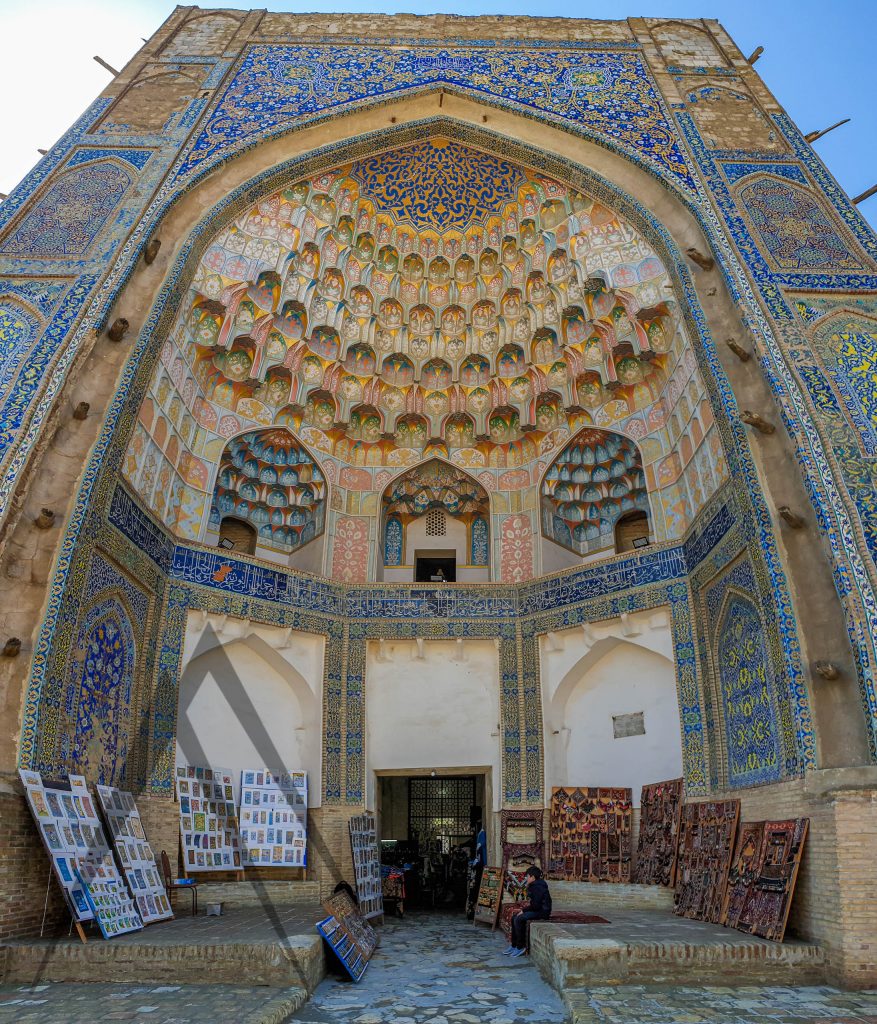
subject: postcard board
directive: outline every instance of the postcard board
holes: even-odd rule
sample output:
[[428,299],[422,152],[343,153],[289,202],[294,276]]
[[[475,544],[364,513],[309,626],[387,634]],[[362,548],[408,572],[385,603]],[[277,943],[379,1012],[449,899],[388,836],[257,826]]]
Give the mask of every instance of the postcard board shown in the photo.
[[98,785],[96,790],[122,870],[143,922],[147,924],[174,917],[153,851],[146,837],[133,794],[113,787]]
[[496,927],[503,895],[504,872],[502,868],[486,866],[482,873],[474,914],[474,921],[489,924],[492,928]]
[[187,874],[211,871],[240,871],[242,867],[238,816],[235,804],[231,772],[219,768],[185,765],[176,768],[176,790],[180,808],[180,823],[184,870]]
[[375,814],[366,813],[349,819],[349,828],[355,875],[357,895],[359,900],[359,912],[363,918],[369,919],[383,914],[383,891],[380,860],[377,843]]
[[85,805],[79,793],[79,808],[67,783],[44,783],[40,773],[22,769],[19,774],[24,787],[28,804],[51,862],[52,867],[74,920],[80,922],[94,919],[94,912],[88,901],[84,884],[76,872],[79,860],[87,855],[94,833],[89,829],[87,840],[80,823],[80,810],[84,814],[94,809]]
[[266,768],[244,770],[241,774],[240,824],[241,828],[242,859],[244,866],[304,868],[307,861],[307,774],[303,771],[272,771]]
[[108,939],[121,934],[142,929],[143,922],[118,870],[95,805],[90,794],[84,777],[70,774],[69,779],[74,806],[79,814],[79,826],[89,845],[88,854],[78,859],[76,872],[85,885],[86,895],[104,938]]

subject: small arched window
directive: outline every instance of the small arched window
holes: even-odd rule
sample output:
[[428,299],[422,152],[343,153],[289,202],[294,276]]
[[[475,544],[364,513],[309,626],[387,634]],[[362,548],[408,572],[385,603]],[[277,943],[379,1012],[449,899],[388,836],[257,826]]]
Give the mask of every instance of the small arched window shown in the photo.
[[616,554],[648,546],[650,541],[648,515],[643,511],[637,510],[622,516],[617,522],[615,528],[615,542]]
[[251,555],[255,553],[257,542],[257,531],[252,525],[240,519],[232,517],[226,517],[221,520],[219,534],[218,546],[221,548]]

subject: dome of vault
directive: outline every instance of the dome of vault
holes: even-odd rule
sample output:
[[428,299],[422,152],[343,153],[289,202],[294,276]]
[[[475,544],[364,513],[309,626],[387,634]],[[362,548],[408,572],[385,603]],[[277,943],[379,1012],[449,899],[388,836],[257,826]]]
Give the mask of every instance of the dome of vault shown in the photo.
[[228,227],[207,251],[196,274],[187,332],[190,364],[208,400],[254,423],[306,432],[310,444],[359,465],[409,464],[427,455],[477,448],[488,465],[519,464],[537,454],[539,438],[559,427],[608,425],[654,402],[664,387],[676,329],[664,267],[643,239],[612,210],[555,180],[456,142],[435,137],[361,160],[294,185],[263,200]]

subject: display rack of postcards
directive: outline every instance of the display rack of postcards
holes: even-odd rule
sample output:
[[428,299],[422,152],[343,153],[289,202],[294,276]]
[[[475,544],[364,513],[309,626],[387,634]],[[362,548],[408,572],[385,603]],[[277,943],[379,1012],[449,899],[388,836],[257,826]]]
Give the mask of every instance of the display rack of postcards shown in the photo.
[[[89,847],[81,825],[77,802],[84,816],[92,809],[89,797],[87,805],[80,794],[74,797],[69,782],[44,780],[38,772],[23,770],[18,772],[25,789],[27,801],[35,822],[81,939],[86,940],[80,923],[94,919],[94,912],[88,901],[84,884],[76,872],[79,860],[87,855]],[[93,840],[93,833],[89,829],[89,838]]]
[[104,937],[108,939],[120,934],[142,929],[143,922],[119,872],[95,805],[88,791],[84,776],[69,775],[74,808],[79,815],[79,827],[88,846],[87,854],[79,859],[76,870],[85,886],[86,895]]
[[119,861],[143,922],[147,924],[173,917],[173,912],[151,847],[146,836],[133,794],[113,787],[98,785],[96,791]]
[[366,813],[349,819],[349,827],[359,909],[362,916],[367,919],[383,915],[383,891],[380,860],[377,843],[376,823],[375,814]]
[[307,861],[307,804],[308,796],[307,775],[305,771],[279,772],[262,768],[244,770],[241,774],[240,827],[243,866],[282,868],[305,868]]
[[375,931],[362,917],[347,893],[338,892],[324,902],[323,906],[329,916],[318,922],[316,926],[320,935],[325,939],[355,982],[362,978],[377,945],[377,937]]
[[242,874],[240,836],[231,773],[220,768],[185,765],[176,767],[176,790],[180,808],[180,824],[184,874],[214,871],[230,871]]

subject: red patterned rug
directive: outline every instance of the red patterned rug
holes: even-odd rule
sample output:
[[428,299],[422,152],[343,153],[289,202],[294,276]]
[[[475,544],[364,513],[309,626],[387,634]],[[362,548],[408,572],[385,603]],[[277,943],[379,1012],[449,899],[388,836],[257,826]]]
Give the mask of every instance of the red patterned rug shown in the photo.
[[[598,915],[588,914],[580,911],[564,910],[552,911],[549,923],[572,924],[606,924],[611,923],[606,919]],[[508,904],[502,907],[501,916],[501,925],[503,932],[508,940],[511,936],[511,918],[521,909],[520,905]]]

